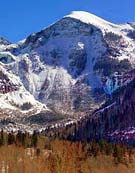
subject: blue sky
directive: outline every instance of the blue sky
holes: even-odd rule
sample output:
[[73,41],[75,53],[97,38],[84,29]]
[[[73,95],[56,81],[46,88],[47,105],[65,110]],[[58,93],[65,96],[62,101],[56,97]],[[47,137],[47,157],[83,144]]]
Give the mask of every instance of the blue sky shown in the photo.
[[115,23],[120,23],[130,21],[135,21],[135,0],[0,0],[0,35],[13,42],[19,41],[27,36],[32,33],[38,31],[56,21],[72,11],[78,10],[82,10],[90,12],[105,19]]

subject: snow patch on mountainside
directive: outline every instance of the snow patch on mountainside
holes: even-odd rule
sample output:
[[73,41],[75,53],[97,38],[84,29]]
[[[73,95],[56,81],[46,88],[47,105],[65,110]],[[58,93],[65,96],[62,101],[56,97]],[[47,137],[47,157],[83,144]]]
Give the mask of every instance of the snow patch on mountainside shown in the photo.
[[[34,96],[29,93],[24,87],[22,82],[19,77],[12,73],[12,71],[8,70],[7,71],[5,67],[4,69],[4,64],[2,65],[0,65],[0,70],[2,79],[0,80],[4,81],[5,84],[9,82],[12,84],[10,85],[15,85],[18,89],[11,91],[10,90],[5,93],[1,93],[0,96],[0,106],[1,108],[16,109],[21,109],[22,106],[26,110],[28,106],[28,109],[33,109],[35,107],[40,108],[47,109],[46,105],[45,105],[41,103],[36,100],[35,100]],[[6,87],[4,84],[0,87]],[[9,55],[11,56],[10,52]],[[4,54],[5,56],[5,53]],[[26,108],[25,107],[26,105]]]

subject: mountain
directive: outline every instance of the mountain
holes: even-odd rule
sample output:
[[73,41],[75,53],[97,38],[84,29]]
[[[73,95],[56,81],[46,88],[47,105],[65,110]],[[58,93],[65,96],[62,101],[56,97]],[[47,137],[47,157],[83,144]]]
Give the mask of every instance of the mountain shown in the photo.
[[[106,96],[110,97],[114,91],[123,86],[132,80],[132,78],[125,78],[126,74],[132,70],[135,66],[134,56],[135,52],[135,27],[134,23],[118,24],[113,24],[87,12],[77,11],[70,14],[64,17],[55,23],[44,29],[39,32],[31,34],[25,39],[15,44],[13,44],[3,39],[0,39],[0,72],[1,86],[0,91],[1,103],[1,111],[5,116],[0,117],[3,125],[3,117],[6,119],[7,124],[11,127],[30,128],[45,127],[46,124],[71,121],[71,122],[92,112],[99,108],[106,100]],[[17,125],[12,125],[14,121]]]

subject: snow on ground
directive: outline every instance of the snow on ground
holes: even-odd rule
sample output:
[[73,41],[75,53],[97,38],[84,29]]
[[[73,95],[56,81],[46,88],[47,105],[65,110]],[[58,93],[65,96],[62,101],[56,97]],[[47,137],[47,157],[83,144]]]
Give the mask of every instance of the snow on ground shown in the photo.
[[92,115],[94,116],[98,116],[99,114],[112,107],[117,104],[116,103],[116,102],[113,103],[99,110]]
[[108,136],[114,139],[117,139],[123,140],[127,139],[125,140],[132,139],[134,138],[135,140],[135,127],[128,127],[127,129],[123,130],[117,130],[110,134],[108,134]]

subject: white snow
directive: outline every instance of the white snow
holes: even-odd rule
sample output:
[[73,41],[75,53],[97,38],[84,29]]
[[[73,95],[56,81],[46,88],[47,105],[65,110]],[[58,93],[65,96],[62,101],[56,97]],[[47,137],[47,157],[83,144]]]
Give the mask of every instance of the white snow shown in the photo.
[[116,106],[116,102],[113,103],[99,110],[93,114],[93,116],[97,116],[98,114],[103,112],[108,109],[114,106],[115,104]]
[[133,30],[133,26],[132,28],[129,24],[125,24],[117,25],[119,24],[114,24],[103,19],[91,13],[83,11],[72,11],[74,12],[70,12],[72,13],[66,16],[65,17],[65,18],[68,17],[74,18],[79,20],[85,23],[94,25],[95,26],[99,28],[100,29],[107,30],[119,33],[120,34],[121,34],[120,32],[122,31],[127,32],[128,29]]
[[101,17],[97,17],[97,16],[87,12],[81,11],[73,11],[72,13],[64,17],[69,17],[77,19],[85,23],[94,25],[100,27],[98,28],[103,28],[103,29],[107,28],[110,29],[114,28],[118,28],[118,25],[116,25],[100,18]]

